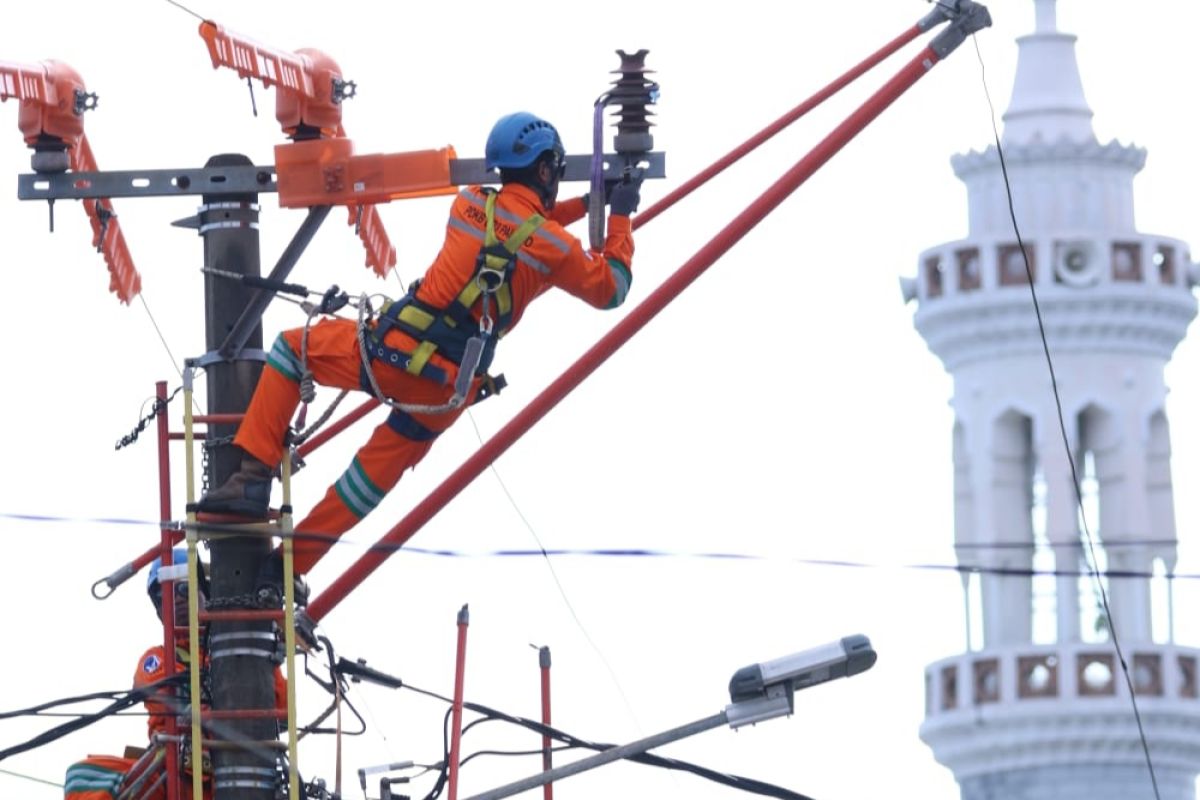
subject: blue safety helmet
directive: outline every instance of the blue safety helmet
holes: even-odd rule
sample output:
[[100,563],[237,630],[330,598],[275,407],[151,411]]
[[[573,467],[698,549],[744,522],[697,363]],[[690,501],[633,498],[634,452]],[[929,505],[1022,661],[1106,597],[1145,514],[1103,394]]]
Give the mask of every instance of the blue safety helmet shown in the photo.
[[528,112],[517,112],[505,116],[496,122],[488,137],[485,149],[485,168],[490,169],[520,169],[532,165],[543,152],[554,150],[561,159],[565,154],[565,149],[557,131],[550,123]]
[[[152,561],[149,567],[146,585],[147,592],[153,600],[161,591],[159,572],[162,566],[162,559],[160,555]],[[172,550],[172,564],[187,564],[187,549],[183,547],[177,547]],[[203,562],[198,562],[199,578],[199,588],[207,594],[207,582]]]

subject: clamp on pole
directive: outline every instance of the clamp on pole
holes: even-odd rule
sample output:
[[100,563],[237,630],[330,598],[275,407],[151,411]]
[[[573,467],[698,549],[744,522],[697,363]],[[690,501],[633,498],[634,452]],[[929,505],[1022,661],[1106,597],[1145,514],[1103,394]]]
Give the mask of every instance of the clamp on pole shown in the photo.
[[992,20],[987,7],[972,0],[937,0],[938,8],[946,14],[950,26],[935,37],[928,46],[942,59],[952,52],[970,35],[992,25]]

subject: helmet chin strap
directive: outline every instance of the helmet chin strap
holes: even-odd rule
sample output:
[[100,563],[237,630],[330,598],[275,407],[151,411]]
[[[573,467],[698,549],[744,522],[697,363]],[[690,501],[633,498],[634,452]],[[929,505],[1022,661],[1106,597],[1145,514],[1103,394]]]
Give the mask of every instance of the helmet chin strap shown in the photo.
[[535,188],[538,193],[543,205],[546,210],[551,210],[556,203],[557,190],[552,192],[553,184],[553,180],[550,184],[540,184]]
[[544,182],[535,177],[536,185],[531,187],[538,193],[543,205],[546,210],[551,210],[556,203],[558,184],[559,179],[557,173],[557,158],[555,163],[549,166],[549,170],[551,177],[548,182]]

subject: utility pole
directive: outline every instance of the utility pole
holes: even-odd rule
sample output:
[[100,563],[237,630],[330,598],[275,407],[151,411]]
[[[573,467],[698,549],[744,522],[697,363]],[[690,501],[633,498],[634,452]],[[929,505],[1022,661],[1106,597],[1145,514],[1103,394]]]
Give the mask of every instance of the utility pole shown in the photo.
[[[275,749],[267,744],[279,738],[275,718],[226,716],[223,712],[274,709],[275,636],[270,621],[212,621],[209,639],[210,677],[215,726],[211,738],[222,740],[243,739],[263,746],[212,748],[214,800],[272,800],[276,795]],[[242,283],[205,272],[205,334],[207,353],[200,361],[206,372],[208,408],[211,414],[240,414],[245,410],[257,384],[264,362],[261,320],[255,322],[244,345],[226,359],[218,352],[256,292]],[[205,269],[216,269],[257,277],[261,275],[258,227],[258,194],[204,193],[196,222],[204,243]],[[258,608],[256,579],[270,549],[270,538],[266,536],[222,536],[211,540],[211,608],[226,610]],[[237,423],[210,425],[206,478],[210,487],[219,485],[240,467],[240,453],[232,445],[209,446],[236,432]],[[215,155],[205,167],[253,166],[243,155]]]

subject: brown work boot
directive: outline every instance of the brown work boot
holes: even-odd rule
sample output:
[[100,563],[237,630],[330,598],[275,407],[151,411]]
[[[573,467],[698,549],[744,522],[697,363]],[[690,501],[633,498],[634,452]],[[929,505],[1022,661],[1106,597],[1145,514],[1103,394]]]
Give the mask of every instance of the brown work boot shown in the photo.
[[213,513],[235,514],[264,519],[268,516],[272,484],[272,472],[268,466],[254,458],[247,455],[242,459],[240,469],[229,477],[221,486],[206,493],[197,504],[197,509],[202,512]]

